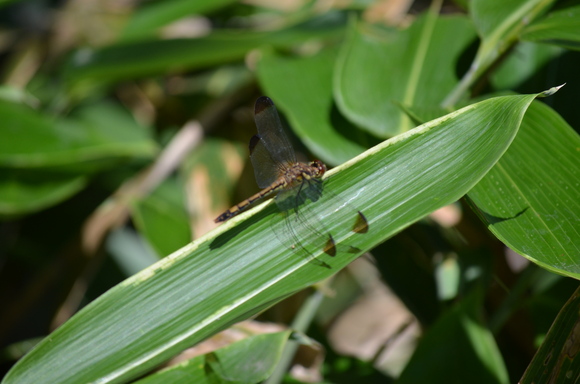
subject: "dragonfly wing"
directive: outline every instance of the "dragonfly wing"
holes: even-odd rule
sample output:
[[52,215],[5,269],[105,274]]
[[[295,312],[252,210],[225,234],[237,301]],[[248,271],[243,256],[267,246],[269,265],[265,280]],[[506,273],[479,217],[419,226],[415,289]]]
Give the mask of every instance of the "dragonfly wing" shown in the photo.
[[315,258],[314,254],[321,251],[331,256],[335,256],[337,252],[336,245],[334,239],[324,226],[306,207],[302,207],[309,199],[312,203],[316,201],[321,197],[322,188],[321,183],[316,180],[305,181],[300,185],[290,189],[279,192],[275,200],[278,207],[285,216],[285,231],[277,237],[282,238],[290,236],[292,240],[292,248],[299,248],[306,252],[310,257]]
[[270,98],[263,96],[256,100],[255,107],[255,120],[259,136],[265,148],[270,154],[271,158],[275,163],[279,163],[283,167],[287,164],[296,163],[296,156],[294,150],[284,130],[275,106]]
[[266,188],[279,178],[281,170],[278,163],[273,159],[270,152],[266,148],[263,141],[259,135],[254,135],[251,139],[249,144],[250,156],[255,176],[257,183],[260,188]]
[[[327,255],[334,256],[340,253],[358,253],[362,251],[357,247],[346,243],[336,244],[334,234],[338,240],[348,232],[363,234],[367,233],[369,229],[369,224],[364,214],[349,203],[323,189],[323,182],[317,179],[310,179],[290,189],[279,192],[275,200],[280,211],[284,213],[286,220],[285,227],[286,233],[277,235],[278,239],[286,236],[291,238],[292,249],[302,249],[311,256],[322,250]],[[350,224],[341,228],[336,228],[332,234],[324,224],[329,218],[333,219],[342,220]],[[316,204],[310,204],[317,202],[324,193],[330,194],[332,203],[325,212]]]

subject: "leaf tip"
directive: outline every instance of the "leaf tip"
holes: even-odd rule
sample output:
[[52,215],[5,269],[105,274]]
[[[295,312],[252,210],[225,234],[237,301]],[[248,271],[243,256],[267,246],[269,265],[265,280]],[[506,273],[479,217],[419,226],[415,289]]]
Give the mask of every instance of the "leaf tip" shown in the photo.
[[565,83],[561,84],[563,85],[556,86],[549,89],[538,94],[538,97],[546,97],[550,96],[554,94],[561,88],[567,84]]

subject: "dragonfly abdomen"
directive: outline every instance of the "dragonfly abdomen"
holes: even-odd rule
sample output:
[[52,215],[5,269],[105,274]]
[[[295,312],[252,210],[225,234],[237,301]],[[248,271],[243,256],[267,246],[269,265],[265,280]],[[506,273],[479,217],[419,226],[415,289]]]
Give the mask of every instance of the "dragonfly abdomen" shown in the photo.
[[280,179],[268,187],[262,190],[254,195],[239,203],[227,210],[213,221],[217,223],[230,219],[240,213],[247,208],[254,202],[267,196],[278,190],[284,188],[285,180]]
[[237,215],[250,206],[254,202],[282,189],[287,189],[300,184],[304,179],[309,180],[315,178],[320,178],[326,170],[326,166],[321,161],[314,161],[309,164],[299,163],[295,163],[291,166],[287,168],[280,178],[270,185],[259,192],[227,210],[214,220],[217,223],[225,221]]

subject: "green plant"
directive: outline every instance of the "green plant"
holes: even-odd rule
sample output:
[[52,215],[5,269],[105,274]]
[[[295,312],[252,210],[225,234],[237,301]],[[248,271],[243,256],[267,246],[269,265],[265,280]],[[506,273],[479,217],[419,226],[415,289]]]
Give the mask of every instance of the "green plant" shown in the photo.
[[[574,83],[580,6],[541,0],[520,1],[472,0],[464,13],[440,14],[441,1],[434,1],[429,10],[408,19],[408,27],[387,27],[384,22],[370,22],[373,7],[353,2],[348,9],[320,9],[316,3],[307,3],[291,11],[274,11],[232,2],[170,1],[149,3],[128,12],[114,35],[103,41],[76,41],[67,57],[60,51],[51,51],[28,79],[23,68],[25,54],[8,74],[1,111],[0,165],[5,175],[0,186],[0,205],[8,229],[19,223],[44,223],[31,250],[26,250],[26,231],[7,250],[35,257],[46,248],[58,256],[67,243],[71,255],[89,255],[88,261],[72,257],[71,280],[61,292],[73,292],[89,278],[98,296],[37,345],[15,365],[2,382],[125,382],[142,376],[177,353],[340,271],[365,252],[372,250],[379,272],[419,321],[425,333],[408,362],[391,375],[394,382],[508,382],[518,380],[524,369],[509,354],[509,323],[522,308],[541,316],[525,318],[533,335],[542,336],[557,312],[577,314],[575,296],[562,308],[580,276],[578,253],[580,139],[557,111],[561,109],[577,124],[579,114],[568,106],[578,88]],[[229,111],[254,103],[257,85],[274,100],[298,138],[316,157],[336,167],[326,174],[322,199],[305,204],[333,235],[340,253],[333,258],[319,250],[285,246],[279,237],[286,225],[274,204],[265,203],[189,243],[190,234],[219,214],[241,171],[243,150],[230,139],[246,140],[254,129],[250,118],[232,119]],[[281,332],[233,345],[141,380],[145,381],[190,380],[257,382],[269,377],[292,333]],[[206,15],[214,26],[223,23],[230,28],[207,28],[200,37],[161,39],[161,31],[187,14]],[[463,197],[480,220],[466,210],[455,230],[425,217]],[[94,271],[109,271],[97,255],[112,254],[128,278],[102,294],[96,283],[109,284]],[[346,200],[366,214],[370,226],[367,234],[352,234],[340,206]],[[534,263],[519,273],[502,269],[505,250],[497,240]],[[541,348],[521,382],[541,382],[538,364],[559,363]],[[547,340],[572,340],[573,321],[561,322],[568,325],[552,331]],[[312,318],[322,299],[321,291],[315,291],[301,320]],[[147,268],[131,259],[131,255],[167,256]],[[91,26],[64,18],[62,24],[85,32]],[[69,241],[82,222],[82,247]],[[30,56],[43,51],[31,37],[27,47]],[[339,377],[338,364],[328,363],[328,377]],[[129,214],[136,233],[120,228]],[[565,374],[579,376],[573,356]],[[302,320],[293,327],[305,333],[311,321]],[[553,108],[534,99],[548,95]],[[120,247],[149,245],[132,252]],[[57,224],[65,227],[55,235],[51,231]],[[108,230],[105,250],[98,249]],[[110,195],[109,200],[96,208],[97,202]],[[506,286],[508,293],[498,293],[498,286]],[[309,234],[298,229],[298,240]],[[518,351],[527,364],[531,358]]]

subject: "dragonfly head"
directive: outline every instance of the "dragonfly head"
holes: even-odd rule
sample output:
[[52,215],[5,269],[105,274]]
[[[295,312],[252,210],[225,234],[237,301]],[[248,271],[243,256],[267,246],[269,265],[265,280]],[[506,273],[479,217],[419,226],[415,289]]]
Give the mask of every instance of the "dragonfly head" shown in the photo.
[[315,160],[310,163],[310,166],[316,168],[317,172],[318,171],[315,177],[322,177],[326,171],[327,169],[326,165],[320,161],[319,160]]

